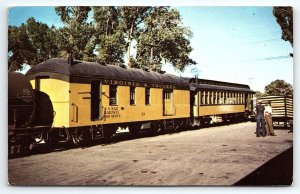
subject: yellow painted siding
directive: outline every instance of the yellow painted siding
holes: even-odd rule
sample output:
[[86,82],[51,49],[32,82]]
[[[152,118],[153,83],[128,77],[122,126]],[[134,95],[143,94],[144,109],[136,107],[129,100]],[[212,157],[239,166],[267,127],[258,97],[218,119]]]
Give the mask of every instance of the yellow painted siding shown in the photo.
[[[70,96],[70,127],[80,126],[91,125],[91,109],[90,111],[91,105],[91,101],[90,96],[91,88],[90,84],[89,84],[70,83],[70,90],[71,91]],[[75,115],[78,114],[77,120],[73,118],[77,116]],[[79,109],[75,109],[76,106]],[[105,98],[102,99],[105,100]]]
[[182,90],[174,90],[174,98],[175,110],[176,116],[181,117],[189,117],[190,115],[190,91]]
[[[79,126],[83,126],[101,124],[117,123],[128,122],[141,121],[165,119],[189,117],[189,91],[179,90],[174,90],[175,115],[169,116],[163,116],[162,94],[163,90],[162,88],[150,88],[150,105],[145,104],[145,87],[136,87],[135,92],[135,105],[130,105],[130,86],[117,86],[117,106],[109,106],[109,85],[102,85],[102,114],[103,118],[95,121],[91,121],[91,101],[90,97],[91,88],[91,84],[85,84],[71,83],[70,90],[71,90],[70,103],[70,127]],[[78,112],[76,114],[75,104],[78,108]],[[77,122],[74,118],[78,114],[78,118]]]
[[[40,79],[40,90],[48,95],[49,95],[50,99],[52,103],[55,114],[53,125],[53,127],[69,127],[69,83],[65,81],[54,79],[46,78],[48,79]],[[35,86],[35,80],[31,80],[31,83],[34,89]]]
[[[245,110],[244,105],[215,105],[209,106],[210,105],[206,106],[200,106],[199,111],[200,112],[200,116],[213,115],[224,114],[233,113],[237,113],[244,112]],[[194,106],[194,115],[197,115],[197,106]]]

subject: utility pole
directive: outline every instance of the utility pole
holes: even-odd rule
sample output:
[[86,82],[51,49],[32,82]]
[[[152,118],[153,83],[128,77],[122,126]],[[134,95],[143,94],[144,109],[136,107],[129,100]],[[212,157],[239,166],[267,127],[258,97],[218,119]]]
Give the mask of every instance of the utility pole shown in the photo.
[[251,81],[252,79],[253,81],[254,77],[251,77],[247,78],[249,81],[250,90],[252,88]]
[[[198,85],[198,80],[199,72],[198,68],[195,68],[191,69],[191,72],[194,74],[195,80],[196,85]],[[199,108],[199,104],[200,98],[199,93],[196,88],[197,100],[197,104],[196,102],[197,110],[197,117],[199,117],[199,112],[200,112]]]

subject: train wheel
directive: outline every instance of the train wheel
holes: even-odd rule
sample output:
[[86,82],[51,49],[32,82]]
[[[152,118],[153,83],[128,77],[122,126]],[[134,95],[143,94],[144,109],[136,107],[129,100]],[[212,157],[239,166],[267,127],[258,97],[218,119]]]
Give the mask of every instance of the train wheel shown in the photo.
[[116,133],[117,129],[117,127],[112,125],[113,126],[103,126],[103,138],[105,141],[110,140],[112,136]]
[[129,127],[130,134],[131,133],[135,135],[137,135],[141,128],[141,124],[135,123],[136,124],[131,124]]
[[150,132],[154,135],[155,135],[162,131],[163,127],[162,129],[162,123],[158,121],[154,121],[152,122],[151,123],[151,127]]
[[28,136],[25,136],[21,138],[20,141],[20,154],[30,154],[33,150],[35,146],[35,142],[36,143],[34,139],[32,137]]
[[57,130],[54,130],[49,133],[49,137],[47,142],[47,146],[49,150],[51,150],[57,148],[59,141],[59,134]]

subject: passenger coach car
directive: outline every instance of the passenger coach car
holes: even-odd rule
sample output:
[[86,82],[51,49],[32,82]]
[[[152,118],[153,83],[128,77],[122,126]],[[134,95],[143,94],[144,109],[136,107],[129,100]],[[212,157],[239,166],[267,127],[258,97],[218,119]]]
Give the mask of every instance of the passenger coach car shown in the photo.
[[55,116],[53,121],[52,128],[56,141],[66,140],[67,141],[71,140],[75,143],[88,139],[99,139],[105,137],[109,137],[117,131],[118,127],[128,127],[132,133],[136,133],[141,127],[143,123],[150,122],[152,130],[156,131],[160,129],[165,129],[169,127],[176,128],[181,126],[188,122],[190,118],[190,96],[189,84],[182,78],[173,75],[163,74],[136,69],[127,69],[123,67],[101,64],[92,62],[74,61],[69,63],[68,59],[55,58],[37,65],[29,70],[26,75],[29,79],[34,89],[47,93],[52,101]]
[[185,78],[185,80],[189,82],[190,86],[191,93],[190,98],[191,103],[191,107],[190,111],[191,117],[196,125],[204,124],[208,124],[212,122],[219,122],[216,120],[229,121],[242,121],[248,118],[252,111],[251,105],[251,101],[254,96],[255,92],[251,90],[249,86],[244,84],[233,83],[211,80],[192,78]]

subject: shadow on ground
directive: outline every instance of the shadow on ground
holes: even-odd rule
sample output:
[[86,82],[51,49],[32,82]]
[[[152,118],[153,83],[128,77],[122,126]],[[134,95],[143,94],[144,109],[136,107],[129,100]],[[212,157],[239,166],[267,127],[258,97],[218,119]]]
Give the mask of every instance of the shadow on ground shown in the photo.
[[291,185],[293,181],[293,147],[292,147],[267,162],[251,173],[234,184],[234,186],[267,186],[278,185],[276,186],[285,185]]

